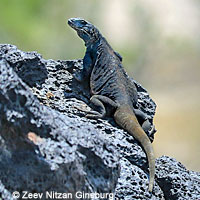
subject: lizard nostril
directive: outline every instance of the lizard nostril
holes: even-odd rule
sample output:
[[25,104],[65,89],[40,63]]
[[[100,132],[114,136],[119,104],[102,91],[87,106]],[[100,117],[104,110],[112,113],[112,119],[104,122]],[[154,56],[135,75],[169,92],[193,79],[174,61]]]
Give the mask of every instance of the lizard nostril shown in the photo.
[[68,19],[68,24],[70,24],[68,25],[73,24],[74,21],[73,18],[69,18],[71,19]]

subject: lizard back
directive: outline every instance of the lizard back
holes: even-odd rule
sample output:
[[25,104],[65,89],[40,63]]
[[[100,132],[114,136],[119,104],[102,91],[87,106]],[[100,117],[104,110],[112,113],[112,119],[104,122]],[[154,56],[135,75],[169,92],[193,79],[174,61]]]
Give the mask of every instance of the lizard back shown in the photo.
[[103,37],[102,37],[97,48],[96,54],[98,54],[94,57],[96,57],[90,78],[90,82],[91,94],[93,95],[95,94],[107,96],[117,103],[122,104],[131,104],[134,106],[137,102],[137,92],[136,87],[133,82],[129,80],[118,56]]

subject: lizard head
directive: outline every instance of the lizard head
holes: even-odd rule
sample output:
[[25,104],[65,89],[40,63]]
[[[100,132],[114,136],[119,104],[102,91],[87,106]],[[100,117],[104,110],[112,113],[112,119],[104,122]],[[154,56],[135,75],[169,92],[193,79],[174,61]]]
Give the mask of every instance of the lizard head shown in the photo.
[[98,30],[95,26],[83,19],[79,18],[71,18],[68,20],[68,24],[75,30],[76,30],[76,31],[79,36],[79,37],[83,39],[86,45],[87,47],[87,45],[92,43],[98,40],[100,34]]

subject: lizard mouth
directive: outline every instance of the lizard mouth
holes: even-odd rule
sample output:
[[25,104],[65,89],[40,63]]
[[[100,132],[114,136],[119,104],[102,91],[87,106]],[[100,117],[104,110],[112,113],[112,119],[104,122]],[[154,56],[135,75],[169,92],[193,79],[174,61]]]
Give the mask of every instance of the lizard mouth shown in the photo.
[[70,18],[69,20],[68,18],[68,25],[72,28],[77,31],[81,28],[77,26],[75,22],[75,19],[74,18]]
[[76,28],[75,27],[73,22],[75,21],[71,18],[69,19],[68,20],[68,25],[72,27],[72,28]]
[[81,32],[87,34],[85,35],[89,35],[89,33],[85,30],[83,29],[85,28],[77,27],[74,21],[74,18],[70,18],[69,20],[68,18],[68,25],[78,32],[79,34]]

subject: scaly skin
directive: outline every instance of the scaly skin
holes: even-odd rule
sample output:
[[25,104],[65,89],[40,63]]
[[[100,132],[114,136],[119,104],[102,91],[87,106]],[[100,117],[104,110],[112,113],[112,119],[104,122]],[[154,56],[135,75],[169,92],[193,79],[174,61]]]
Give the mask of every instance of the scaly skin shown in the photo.
[[139,123],[137,119],[136,115],[142,117],[144,122],[148,122],[148,120],[144,114],[134,108],[137,102],[137,91],[135,86],[127,76],[121,63],[122,57],[118,53],[113,50],[106,40],[100,33],[96,27],[90,23],[80,18],[72,18],[68,20],[68,24],[75,30],[76,30],[80,38],[84,40],[86,48],[86,53],[83,60],[83,69],[74,75],[77,81],[82,82],[88,82],[90,86],[91,96],[91,101],[97,111],[92,111],[86,115],[86,117],[95,119],[104,117],[107,115],[113,115],[117,124],[126,130],[135,138],[140,142],[144,149],[148,158],[150,175],[149,188],[149,192],[152,192],[155,174],[155,159],[152,145],[148,137]]

